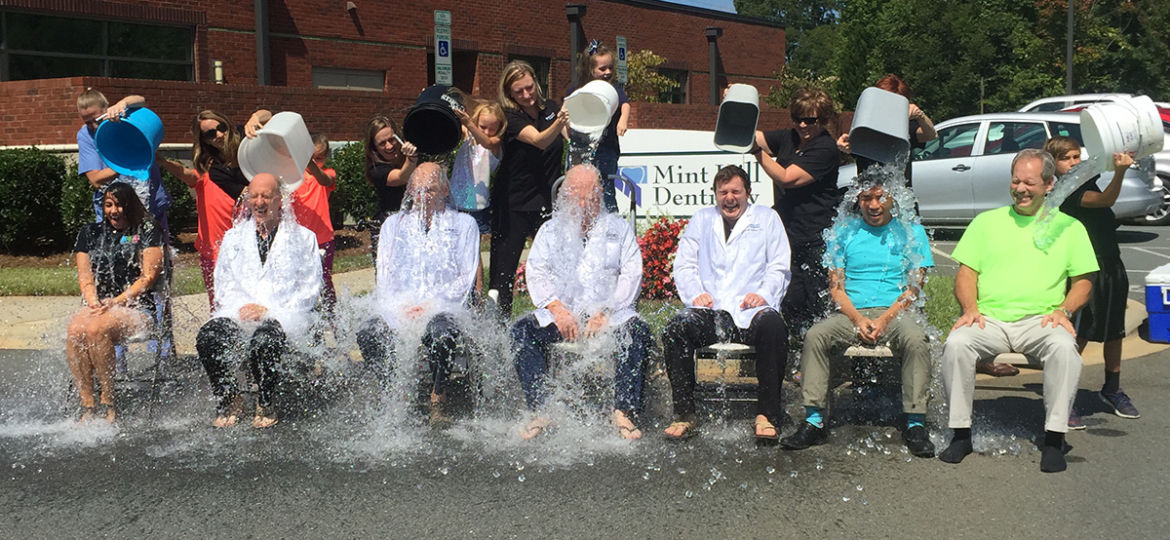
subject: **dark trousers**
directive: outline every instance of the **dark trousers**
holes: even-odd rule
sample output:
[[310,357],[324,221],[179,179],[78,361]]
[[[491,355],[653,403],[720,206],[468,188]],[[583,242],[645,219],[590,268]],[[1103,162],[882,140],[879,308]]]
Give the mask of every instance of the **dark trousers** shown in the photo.
[[289,350],[287,338],[279,322],[273,319],[265,319],[248,339],[241,325],[232,319],[220,317],[210,320],[200,328],[196,340],[196,346],[199,358],[207,373],[213,393],[220,398],[218,413],[227,413],[235,397],[240,395],[234,371],[242,359],[246,358],[254,380],[259,387],[258,402],[259,407],[267,408],[272,405],[277,382],[277,372],[282,356]]
[[489,278],[489,289],[496,289],[499,294],[498,302],[503,321],[511,320],[513,297],[513,289],[520,258],[528,237],[534,236],[544,220],[538,211],[511,211],[501,208],[493,216],[496,224],[493,228],[489,262],[490,271]]
[[816,321],[824,317],[830,309],[830,299],[828,293],[828,273],[822,261],[826,246],[822,241],[791,246],[791,262],[792,278],[780,307],[790,331],[793,346],[799,349],[803,341],[803,335]]
[[[526,403],[530,410],[538,410],[547,397],[548,365],[547,361],[550,345],[564,340],[555,324],[540,327],[534,315],[528,315],[515,323],[511,328],[513,343],[513,361],[524,391]],[[616,355],[615,370],[615,409],[628,413],[635,413],[641,410],[645,363],[651,342],[649,326],[639,318],[631,318],[617,329],[619,348]]]
[[758,384],[756,413],[766,416],[776,426],[782,414],[781,395],[781,378],[786,368],[788,351],[788,330],[783,317],[774,310],[767,309],[757,313],[746,331],[737,327],[727,311],[688,308],[675,315],[667,325],[663,336],[664,356],[671,385],[675,417],[687,418],[695,416],[694,390],[696,383],[694,354],[697,349],[721,341],[739,342],[755,347]]
[[[464,335],[450,314],[441,313],[436,315],[428,322],[422,338],[422,348],[433,377],[433,392],[439,396],[445,392],[453,356],[466,340]],[[366,321],[358,331],[356,339],[364,360],[384,384],[388,382],[392,372],[392,359],[395,355],[396,337],[394,332],[381,316]]]

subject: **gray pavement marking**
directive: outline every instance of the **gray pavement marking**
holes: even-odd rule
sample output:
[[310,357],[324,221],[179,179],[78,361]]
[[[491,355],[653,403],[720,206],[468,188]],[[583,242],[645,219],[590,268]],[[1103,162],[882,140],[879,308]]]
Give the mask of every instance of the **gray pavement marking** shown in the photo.
[[1168,259],[1170,259],[1170,255],[1165,254],[1145,248],[1132,246],[1126,246],[1130,249],[1161,257]]

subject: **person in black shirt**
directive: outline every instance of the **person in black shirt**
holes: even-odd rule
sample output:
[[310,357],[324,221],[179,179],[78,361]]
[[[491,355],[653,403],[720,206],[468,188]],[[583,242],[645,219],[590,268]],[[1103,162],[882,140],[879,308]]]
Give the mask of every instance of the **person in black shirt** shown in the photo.
[[377,115],[368,122],[365,140],[366,179],[373,187],[378,200],[378,208],[372,224],[371,243],[371,255],[376,260],[380,226],[388,215],[400,209],[408,180],[418,163],[418,153],[414,145],[401,139],[398,134],[400,130],[397,123],[392,119],[382,115]]
[[832,100],[823,90],[801,89],[793,95],[789,108],[794,128],[755,133],[757,148],[752,151],[774,185],[774,208],[783,221],[791,248],[791,265],[793,277],[781,306],[795,347],[808,328],[829,310],[827,271],[822,260],[826,246],[821,233],[831,225],[843,194],[837,185],[840,154],[835,141],[826,128],[836,115]]
[[162,269],[162,231],[149,216],[131,185],[124,183],[113,183],[104,188],[102,199],[103,221],[84,225],[78,235],[75,248],[79,285],[85,304],[70,320],[67,332],[66,355],[80,398],[83,411],[80,421],[87,421],[98,416],[94,400],[94,375],[101,386],[100,402],[105,410],[102,416],[111,424],[115,419],[113,377],[115,361],[115,346],[150,326],[154,305],[150,292]]
[[500,103],[505,107],[507,126],[504,135],[504,152],[490,195],[490,206],[494,208],[490,262],[489,288],[498,290],[501,315],[505,321],[511,318],[513,291],[516,272],[526,240],[535,234],[551,208],[551,186],[562,172],[563,146],[562,139],[569,115],[554,101],[545,99],[532,67],[524,61],[512,61],[504,67],[498,90]]

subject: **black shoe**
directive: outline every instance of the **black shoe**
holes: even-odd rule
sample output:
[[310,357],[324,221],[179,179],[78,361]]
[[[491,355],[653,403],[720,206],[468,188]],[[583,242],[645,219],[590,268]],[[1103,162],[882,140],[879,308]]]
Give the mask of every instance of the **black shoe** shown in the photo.
[[801,450],[813,446],[825,443],[829,434],[827,428],[820,428],[806,421],[802,423],[795,433],[781,440],[780,444],[784,448],[790,450]]
[[904,443],[912,455],[925,458],[934,457],[935,449],[934,445],[930,441],[928,431],[922,426],[914,426],[903,431],[902,435]]

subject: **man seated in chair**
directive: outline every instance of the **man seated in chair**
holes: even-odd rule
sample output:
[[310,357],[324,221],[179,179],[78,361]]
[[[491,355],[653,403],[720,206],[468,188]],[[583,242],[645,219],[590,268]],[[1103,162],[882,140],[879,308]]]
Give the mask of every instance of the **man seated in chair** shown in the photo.
[[578,165],[569,169],[552,218],[540,227],[533,242],[526,264],[526,283],[536,310],[519,319],[512,327],[514,363],[524,391],[526,403],[533,416],[521,434],[524,439],[533,439],[553,422],[543,410],[547,394],[549,349],[552,344],[563,341],[573,342],[595,338],[601,334],[612,332],[618,344],[615,359],[615,399],[612,421],[622,439],[638,439],[643,434],[633,421],[642,404],[643,370],[651,340],[648,325],[639,318],[634,306],[641,287],[642,257],[634,232],[627,222],[615,214],[604,210],[601,201],[600,172],[591,165]]
[[422,328],[422,349],[433,377],[430,399],[430,425],[437,427],[447,426],[451,421],[444,411],[447,381],[455,354],[467,339],[458,320],[469,316],[467,305],[476,282],[480,251],[480,236],[474,219],[450,206],[450,187],[445,171],[437,163],[427,162],[418,165],[410,176],[407,192],[401,211],[388,217],[381,227],[377,254],[375,288],[371,309],[374,317],[365,322],[356,337],[364,360],[384,385],[389,383],[396,351],[402,348],[400,337],[404,328],[411,324]]
[[[942,359],[942,374],[949,403],[949,426],[955,431],[950,445],[938,455],[942,461],[957,464],[972,452],[971,423],[976,361],[1002,353],[1017,352],[1043,363],[1043,396],[1046,413],[1040,467],[1042,472],[1058,472],[1066,469],[1064,437],[1082,366],[1071,317],[1089,298],[1092,274],[1099,269],[1087,232],[1079,221],[1043,204],[1054,184],[1055,162],[1050,154],[1040,149],[1024,149],[1012,161],[1010,190],[1012,205],[980,213],[970,224],[951,255],[961,265],[955,280],[955,294],[962,311],[946,341]],[[1046,223],[1040,217],[1051,212]]]
[[779,307],[791,278],[788,237],[781,219],[770,207],[749,203],[751,187],[747,173],[737,165],[719,169],[714,178],[715,206],[697,210],[680,237],[673,268],[673,279],[685,308],[668,323],[663,334],[664,356],[671,385],[675,420],[664,432],[669,439],[683,439],[694,435],[697,423],[694,393],[696,384],[694,356],[696,349],[722,341],[737,341],[754,346],[756,351],[757,401],[753,432],[757,439],[776,441],[782,413],[781,378],[787,363],[788,331]]
[[927,337],[911,309],[922,290],[925,269],[934,266],[929,241],[923,227],[917,223],[907,224],[893,219],[894,195],[886,190],[883,178],[871,173],[859,177],[860,188],[854,209],[859,215],[840,217],[834,227],[835,234],[826,251],[829,255],[830,294],[838,311],[817,323],[806,334],[801,361],[803,374],[801,386],[806,418],[795,432],[780,442],[785,449],[797,450],[824,443],[829,434],[825,412],[829,397],[830,361],[834,353],[859,342],[871,345],[888,345],[902,362],[902,405],[907,417],[902,440],[914,456],[933,457],[934,449],[924,425],[930,378],[930,354]]
[[316,238],[310,230],[297,224],[291,213],[282,212],[282,196],[276,176],[266,173],[256,174],[247,189],[247,215],[224,235],[214,272],[216,288],[215,306],[211,318],[199,331],[196,341],[198,355],[208,375],[213,392],[219,399],[214,427],[234,426],[242,412],[242,399],[236,380],[237,367],[245,358],[259,390],[253,424],[257,428],[270,427],[278,422],[273,403],[281,359],[294,345],[307,343],[317,316],[316,308],[323,283]]

